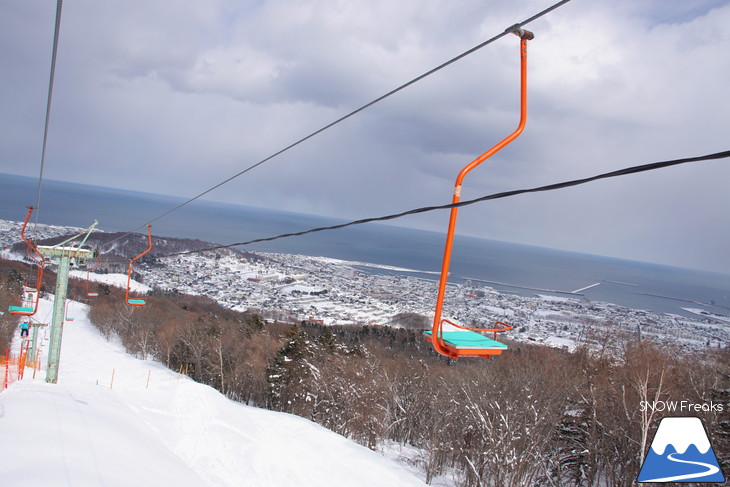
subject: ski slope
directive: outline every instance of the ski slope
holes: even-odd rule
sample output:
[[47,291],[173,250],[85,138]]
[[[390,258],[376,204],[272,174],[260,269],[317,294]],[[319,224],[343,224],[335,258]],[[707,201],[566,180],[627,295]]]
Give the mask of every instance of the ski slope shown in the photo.
[[[39,370],[34,380],[32,370],[27,370],[24,378],[0,393],[0,484],[4,487],[35,487],[43,485],[82,487],[174,486],[179,487],[223,486],[309,487],[320,486],[422,486],[426,485],[396,462],[356,444],[309,421],[292,415],[254,408],[231,401],[210,387],[196,383],[152,361],[138,360],[125,353],[121,345],[105,341],[88,320],[86,306],[72,301],[70,309],[75,321],[65,323],[58,384],[45,384],[45,370]],[[51,301],[41,300],[37,317],[41,320],[51,315]],[[45,367],[46,339],[42,343],[42,362]]]

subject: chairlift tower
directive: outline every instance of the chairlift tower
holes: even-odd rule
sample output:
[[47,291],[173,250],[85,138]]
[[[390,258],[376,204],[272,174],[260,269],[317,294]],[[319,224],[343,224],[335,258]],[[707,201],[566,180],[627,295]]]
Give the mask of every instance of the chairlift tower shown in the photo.
[[[37,250],[46,258],[55,257],[58,263],[53,312],[50,333],[50,339],[48,353],[48,361],[46,379],[47,383],[57,383],[60,358],[60,352],[65,314],[65,309],[69,272],[72,258],[80,266],[85,266],[87,260],[95,256],[93,250],[81,248],[98,222],[95,221],[90,227],[79,235],[53,246],[36,246]],[[75,246],[72,241],[84,234],[86,234],[82,242]]]

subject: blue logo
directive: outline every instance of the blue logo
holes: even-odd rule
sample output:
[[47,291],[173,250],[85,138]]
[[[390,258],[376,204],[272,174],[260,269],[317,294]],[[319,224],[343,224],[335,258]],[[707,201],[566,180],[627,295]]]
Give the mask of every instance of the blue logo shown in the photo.
[[638,477],[637,482],[708,482],[713,483],[726,481],[724,477],[701,420],[696,417],[665,417],[661,421]]

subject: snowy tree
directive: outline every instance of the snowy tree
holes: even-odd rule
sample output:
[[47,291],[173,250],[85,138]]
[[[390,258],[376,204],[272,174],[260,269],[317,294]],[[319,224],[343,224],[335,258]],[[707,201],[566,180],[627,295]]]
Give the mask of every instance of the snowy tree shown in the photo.
[[304,389],[305,382],[310,375],[316,371],[311,362],[314,355],[314,346],[305,332],[301,327],[294,325],[286,332],[284,345],[276,354],[272,363],[267,372],[269,385],[268,394],[268,403],[271,408],[277,410],[292,412],[299,403],[307,400],[308,395]]

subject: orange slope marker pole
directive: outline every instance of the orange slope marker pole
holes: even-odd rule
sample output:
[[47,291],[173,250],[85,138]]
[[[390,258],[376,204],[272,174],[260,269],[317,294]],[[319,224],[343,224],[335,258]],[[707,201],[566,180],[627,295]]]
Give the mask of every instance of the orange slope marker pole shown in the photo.
[[9,349],[6,349],[5,358],[5,372],[4,377],[3,388],[7,388],[9,383],[9,374],[10,360],[10,356]]
[[24,376],[24,373],[26,361],[28,345],[27,342],[22,342],[20,348],[20,353],[18,367],[18,380],[22,380]]
[[[514,140],[523,132],[527,117],[527,41],[533,39],[534,35],[530,32],[515,26],[509,30],[520,37],[520,62],[521,66],[520,85],[520,120],[516,130],[500,142],[465,166],[459,173],[456,179],[452,200],[452,204],[459,203],[460,199],[463,180],[468,173]],[[459,207],[452,207],[451,209],[440,279],[432,331],[432,342],[436,351],[441,354],[453,358],[458,358],[458,351],[453,351],[447,347],[440,333],[443,321],[442,316],[443,307],[452,251],[456,223]]]

